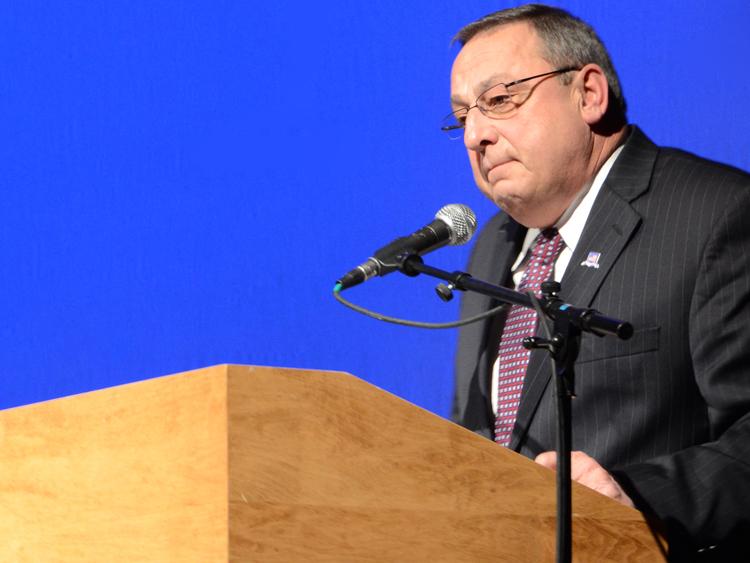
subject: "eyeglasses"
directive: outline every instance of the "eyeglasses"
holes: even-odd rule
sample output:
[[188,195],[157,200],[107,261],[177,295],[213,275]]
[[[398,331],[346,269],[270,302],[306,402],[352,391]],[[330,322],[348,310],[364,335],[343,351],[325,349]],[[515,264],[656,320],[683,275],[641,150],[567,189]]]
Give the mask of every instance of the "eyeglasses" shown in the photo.
[[483,92],[476,100],[474,105],[456,110],[444,118],[441,130],[445,132],[453,139],[459,139],[463,134],[467,113],[476,106],[483,115],[493,119],[502,119],[510,116],[510,114],[526,101],[531,94],[533,88],[524,93],[528,94],[522,99],[518,99],[523,93],[517,92],[510,92],[508,88],[534,79],[580,70],[575,67],[566,67],[506,83],[500,83],[492,86]]

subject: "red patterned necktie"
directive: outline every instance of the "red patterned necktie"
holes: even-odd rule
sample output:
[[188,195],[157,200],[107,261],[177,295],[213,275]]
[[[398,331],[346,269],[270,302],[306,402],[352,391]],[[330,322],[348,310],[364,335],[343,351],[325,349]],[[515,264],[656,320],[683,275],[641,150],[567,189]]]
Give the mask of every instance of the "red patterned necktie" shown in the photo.
[[[519,404],[530,353],[522,344],[524,337],[535,335],[537,324],[537,315],[533,309],[513,305],[508,312],[500,341],[498,355],[498,380],[497,413],[495,421],[495,441],[506,447],[509,443]],[[565,244],[556,229],[548,229],[541,232],[535,239],[531,248],[531,255],[517,290],[525,293],[532,291],[539,297],[542,283],[549,280],[555,262]]]

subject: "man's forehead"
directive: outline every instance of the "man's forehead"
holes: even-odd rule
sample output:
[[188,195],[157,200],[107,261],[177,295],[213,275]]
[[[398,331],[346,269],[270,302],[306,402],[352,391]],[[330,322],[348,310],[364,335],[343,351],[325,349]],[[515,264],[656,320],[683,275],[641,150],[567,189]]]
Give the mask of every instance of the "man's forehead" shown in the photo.
[[538,38],[532,27],[526,22],[518,22],[497,27],[480,33],[468,41],[458,54],[454,62],[451,76],[452,90],[469,88],[475,93],[500,82],[511,81],[519,78],[518,72],[528,67],[536,59],[543,63],[539,50]]

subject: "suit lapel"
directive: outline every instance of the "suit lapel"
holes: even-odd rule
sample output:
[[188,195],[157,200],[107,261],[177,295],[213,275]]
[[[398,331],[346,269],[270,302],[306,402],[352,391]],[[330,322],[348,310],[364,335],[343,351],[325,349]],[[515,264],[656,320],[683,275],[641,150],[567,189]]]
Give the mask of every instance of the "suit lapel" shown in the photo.
[[[577,306],[588,307],[641,221],[640,215],[631,207],[630,202],[647,190],[658,150],[635,126],[633,132],[609,174],[595,202],[570,262],[561,281],[561,297],[567,302]],[[510,445],[515,450],[528,429],[546,387],[550,381],[550,370],[546,366],[547,352],[537,350],[532,352],[524,383],[524,388]],[[598,253],[598,258],[594,255],[589,261],[589,253]],[[595,262],[599,267],[586,266]]]

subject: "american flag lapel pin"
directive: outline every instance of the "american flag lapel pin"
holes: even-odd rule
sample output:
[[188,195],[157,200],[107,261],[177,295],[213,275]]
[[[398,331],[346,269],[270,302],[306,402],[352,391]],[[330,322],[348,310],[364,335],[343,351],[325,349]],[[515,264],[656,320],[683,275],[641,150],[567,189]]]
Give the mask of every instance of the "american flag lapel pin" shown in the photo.
[[599,267],[599,260],[601,256],[601,252],[592,252],[590,251],[585,261],[581,262],[581,266],[598,269]]

